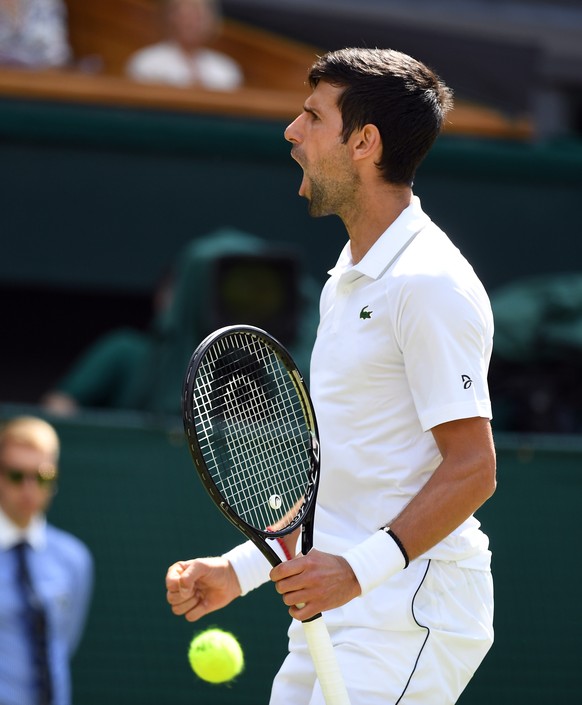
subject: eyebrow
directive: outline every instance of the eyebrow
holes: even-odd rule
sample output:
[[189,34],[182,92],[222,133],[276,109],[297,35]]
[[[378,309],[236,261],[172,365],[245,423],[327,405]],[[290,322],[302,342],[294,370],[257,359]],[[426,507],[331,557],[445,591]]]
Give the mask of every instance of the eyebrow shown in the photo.
[[317,116],[319,116],[319,112],[314,108],[306,104],[304,104],[303,109],[304,112]]

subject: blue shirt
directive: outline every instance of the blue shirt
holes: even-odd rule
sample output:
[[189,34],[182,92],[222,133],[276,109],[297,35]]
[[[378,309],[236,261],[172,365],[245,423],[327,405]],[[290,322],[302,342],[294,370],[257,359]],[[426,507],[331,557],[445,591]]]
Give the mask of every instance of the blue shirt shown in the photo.
[[64,66],[71,57],[71,50],[68,39],[67,5],[63,0],[27,0],[27,2],[7,3],[0,3],[0,63],[4,65],[36,68]]
[[35,705],[34,678],[23,603],[17,582],[17,556],[13,548],[19,541],[26,540],[30,545],[27,555],[29,569],[36,592],[43,604],[47,615],[50,667],[53,683],[54,705],[70,705],[72,701],[71,692],[70,659],[79,642],[87,616],[93,585],[93,560],[88,548],[77,538],[45,522],[42,517],[37,518],[29,530],[22,533],[0,509],[0,705]]

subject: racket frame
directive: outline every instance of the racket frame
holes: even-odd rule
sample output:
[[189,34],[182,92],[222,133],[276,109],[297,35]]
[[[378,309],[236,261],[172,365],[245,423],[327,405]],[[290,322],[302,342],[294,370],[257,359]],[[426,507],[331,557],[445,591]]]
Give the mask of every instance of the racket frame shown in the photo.
[[[250,325],[228,325],[211,333],[201,342],[192,355],[184,378],[182,404],[183,423],[189,450],[203,485],[215,504],[228,521],[252,541],[273,566],[280,564],[281,559],[268,543],[266,539],[283,538],[300,527],[302,553],[308,553],[313,544],[313,510],[317,495],[320,472],[320,449],[317,423],[312,402],[303,377],[286,348],[276,339],[261,329]],[[297,393],[310,434],[309,477],[303,501],[297,513],[284,528],[266,527],[262,530],[249,524],[234,511],[215,483],[205,461],[197,436],[195,416],[192,401],[197,372],[210,349],[220,341],[236,334],[247,335],[264,344],[278,357],[287,371]]]

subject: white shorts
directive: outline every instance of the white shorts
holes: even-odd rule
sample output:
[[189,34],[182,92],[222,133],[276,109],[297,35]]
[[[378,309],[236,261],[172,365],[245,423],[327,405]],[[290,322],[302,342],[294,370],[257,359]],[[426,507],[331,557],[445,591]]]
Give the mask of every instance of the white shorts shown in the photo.
[[[455,563],[425,560],[416,560],[405,571],[417,585],[408,587],[409,600],[402,630],[388,631],[346,627],[335,628],[331,634],[340,667],[353,705],[452,705],[456,701],[493,643],[493,587],[491,573],[458,567]],[[290,651],[273,683],[270,705],[325,705],[304,640],[291,639]]]

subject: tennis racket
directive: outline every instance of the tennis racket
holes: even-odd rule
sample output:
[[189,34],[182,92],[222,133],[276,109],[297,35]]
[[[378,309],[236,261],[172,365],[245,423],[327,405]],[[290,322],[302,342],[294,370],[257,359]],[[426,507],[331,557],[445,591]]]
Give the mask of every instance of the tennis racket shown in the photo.
[[[282,561],[266,540],[285,536],[301,526],[301,544],[304,555],[312,548],[314,515],[320,468],[319,442],[315,413],[304,381],[288,351],[266,332],[253,326],[239,325],[222,328],[209,335],[193,353],[184,378],[182,407],[185,432],[194,463],[205,488],[223,515],[256,545],[274,567]],[[322,614],[303,622],[309,648],[327,705],[349,705],[348,696]]]

